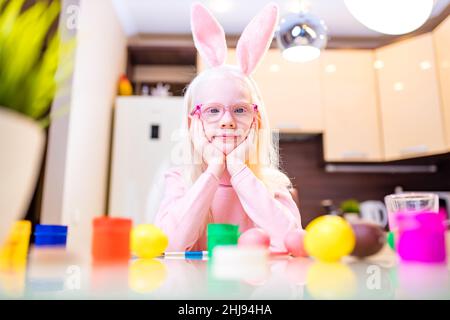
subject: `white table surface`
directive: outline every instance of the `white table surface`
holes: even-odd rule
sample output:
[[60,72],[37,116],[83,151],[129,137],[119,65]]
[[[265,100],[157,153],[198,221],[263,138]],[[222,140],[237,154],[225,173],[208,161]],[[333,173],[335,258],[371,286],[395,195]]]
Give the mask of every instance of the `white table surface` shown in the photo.
[[210,260],[187,260],[183,258],[159,258],[147,260],[133,259],[123,265],[96,265],[87,260],[83,262],[75,256],[67,253],[43,253],[36,250],[31,253],[26,266],[0,270],[0,298],[7,299],[252,299],[450,299],[450,271],[449,264],[423,264],[399,263],[395,254],[386,246],[378,255],[362,260],[346,258],[341,262],[329,264],[317,262],[310,258],[295,258],[287,256],[273,256],[264,264],[242,266],[238,265],[230,269],[226,276],[218,277]]

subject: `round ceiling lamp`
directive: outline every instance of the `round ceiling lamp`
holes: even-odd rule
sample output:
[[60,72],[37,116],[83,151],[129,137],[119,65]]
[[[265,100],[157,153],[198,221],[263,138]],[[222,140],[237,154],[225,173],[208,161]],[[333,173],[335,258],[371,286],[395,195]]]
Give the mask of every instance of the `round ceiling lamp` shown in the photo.
[[292,13],[282,17],[276,33],[276,37],[278,45],[282,52],[283,57],[289,61],[296,62],[305,62],[313,60],[319,57],[321,50],[325,48],[327,43],[327,28],[323,20],[320,19],[313,15],[306,12],[301,12],[299,13]]
[[417,29],[425,23],[430,16],[434,4],[434,0],[344,0],[347,7],[351,14],[361,23],[370,29],[384,34],[397,35],[408,33]]

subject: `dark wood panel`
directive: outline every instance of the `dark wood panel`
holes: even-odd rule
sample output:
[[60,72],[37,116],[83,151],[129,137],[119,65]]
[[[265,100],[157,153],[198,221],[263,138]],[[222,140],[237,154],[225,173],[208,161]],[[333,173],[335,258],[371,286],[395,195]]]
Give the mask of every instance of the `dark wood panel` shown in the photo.
[[317,135],[301,141],[280,141],[280,148],[281,166],[291,179],[294,185],[298,190],[302,223],[304,227],[314,218],[325,213],[320,203],[325,199],[331,199],[336,205],[347,199],[353,198],[359,201],[372,200],[383,200],[384,196],[394,192],[395,187],[400,186],[405,190],[428,191],[450,191],[450,154],[391,162],[379,165],[394,164],[436,164],[438,168],[438,173],[329,173],[325,171],[325,162],[323,161],[322,136]]
[[196,66],[196,50],[194,46],[188,47],[164,47],[130,46],[129,45],[128,50],[129,63],[132,65],[191,65]]

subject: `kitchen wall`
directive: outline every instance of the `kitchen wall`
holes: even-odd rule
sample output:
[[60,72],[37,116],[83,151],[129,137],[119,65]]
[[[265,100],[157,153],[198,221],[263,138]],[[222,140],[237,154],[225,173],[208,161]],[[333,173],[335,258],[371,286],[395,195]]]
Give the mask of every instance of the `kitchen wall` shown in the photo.
[[78,7],[79,11],[76,38],[77,44],[74,65],[74,70],[68,114],[52,123],[49,134],[49,142],[46,167],[41,223],[68,224],[71,231],[68,241],[68,246],[75,247],[82,244],[84,248],[90,237],[90,225],[93,217],[105,214],[107,197],[110,142],[113,106],[117,88],[117,80],[126,67],[126,46],[127,40],[110,0],[81,0]]
[[329,173],[325,171],[325,164],[323,157],[322,135],[310,135],[299,141],[285,141],[281,140],[279,145],[282,167],[291,179],[299,194],[300,209],[302,218],[302,225],[306,226],[311,220],[324,212],[320,202],[325,199],[331,199],[337,206],[342,201],[353,197],[359,201],[372,200],[378,200],[383,201],[384,196],[394,192],[395,186],[401,186],[406,191],[450,191],[450,154],[384,163],[381,167],[392,164],[423,165],[436,164],[438,169],[436,173]]

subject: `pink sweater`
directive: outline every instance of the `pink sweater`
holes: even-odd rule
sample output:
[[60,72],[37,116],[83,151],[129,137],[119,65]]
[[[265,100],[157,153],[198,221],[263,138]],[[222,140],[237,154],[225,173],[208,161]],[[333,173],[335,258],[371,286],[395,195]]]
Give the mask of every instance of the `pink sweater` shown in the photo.
[[[154,223],[161,228],[168,236],[169,240],[167,251],[207,250],[206,228],[208,223],[227,223],[239,225],[239,231],[243,232],[251,228],[258,227],[264,229],[271,237],[271,251],[285,251],[284,238],[287,232],[301,227],[300,214],[296,204],[288,190],[277,190],[273,197],[262,182],[258,179],[248,167],[245,167],[231,178],[226,169],[220,181],[213,174],[208,171],[203,172],[190,188],[187,187],[178,168],[170,169],[165,175],[165,195]],[[211,207],[212,216],[208,215]]]

